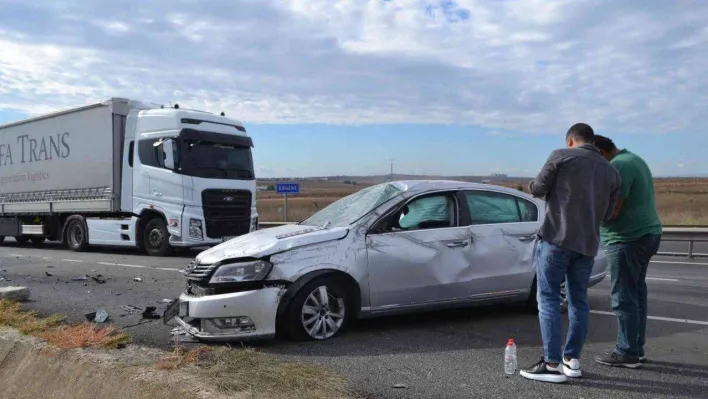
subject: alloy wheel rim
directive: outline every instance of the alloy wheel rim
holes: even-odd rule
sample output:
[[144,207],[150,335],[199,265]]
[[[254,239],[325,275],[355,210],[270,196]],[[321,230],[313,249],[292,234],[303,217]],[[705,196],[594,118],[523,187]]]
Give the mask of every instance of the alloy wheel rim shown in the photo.
[[310,337],[320,340],[327,339],[336,334],[340,329],[344,321],[346,313],[344,298],[333,296],[326,286],[319,286],[310,293],[303,304],[301,311],[301,321],[305,330]]

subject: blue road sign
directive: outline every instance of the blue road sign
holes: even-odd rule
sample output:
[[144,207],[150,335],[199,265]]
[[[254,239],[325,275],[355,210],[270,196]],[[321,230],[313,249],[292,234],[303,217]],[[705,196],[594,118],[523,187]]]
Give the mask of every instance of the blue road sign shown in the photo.
[[276,192],[282,194],[299,194],[300,190],[299,183],[277,183],[276,186]]

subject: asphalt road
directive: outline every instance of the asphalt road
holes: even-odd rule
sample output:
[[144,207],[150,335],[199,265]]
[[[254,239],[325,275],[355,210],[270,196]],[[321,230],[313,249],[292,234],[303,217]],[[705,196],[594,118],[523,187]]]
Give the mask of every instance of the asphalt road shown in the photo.
[[[342,337],[329,341],[312,343],[270,342],[255,344],[261,350],[276,354],[284,359],[311,362],[332,366],[349,378],[357,389],[373,398],[449,398],[472,397],[497,398],[526,397],[531,398],[564,397],[600,398],[703,398],[708,384],[708,260],[687,261],[683,258],[656,257],[649,270],[650,304],[647,347],[650,363],[640,370],[614,369],[596,365],[591,358],[612,347],[616,330],[615,317],[609,314],[608,281],[591,288],[591,317],[589,334],[583,360],[584,378],[560,386],[528,381],[517,375],[507,379],[503,374],[502,357],[507,338],[513,337],[517,342],[520,367],[535,363],[542,355],[537,318],[514,306],[497,306],[361,321]],[[26,285],[33,294],[26,307],[44,314],[61,314],[73,321],[84,321],[84,315],[99,308],[105,308],[113,321],[131,334],[136,342],[161,347],[169,347],[171,326],[164,326],[161,320],[141,320],[141,315],[128,312],[122,306],[155,306],[159,315],[166,305],[163,300],[178,296],[185,282],[179,272],[197,252],[193,251],[167,258],[137,256],[134,251],[102,248],[86,253],[74,253],[49,242],[40,248],[19,245],[8,239],[0,249],[0,285]],[[685,250],[686,244],[665,243],[661,251],[677,252]],[[85,281],[71,281],[85,275],[101,275],[102,285],[90,278]],[[696,252],[708,253],[708,246],[696,245]]]

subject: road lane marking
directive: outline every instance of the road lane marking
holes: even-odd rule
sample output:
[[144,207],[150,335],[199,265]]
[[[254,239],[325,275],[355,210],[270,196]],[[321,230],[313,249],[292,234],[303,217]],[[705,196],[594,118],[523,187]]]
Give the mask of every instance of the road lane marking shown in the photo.
[[85,262],[81,260],[67,259],[62,259],[60,260],[66,262],[79,263],[83,263]]
[[[688,324],[701,325],[708,326],[708,321],[702,321],[686,319],[671,318],[654,316],[647,316],[648,321],[649,320],[664,321]],[[594,314],[611,316],[615,316],[615,314],[611,312],[591,310],[590,313]]]
[[672,282],[676,282],[680,281],[678,279],[666,278],[650,277],[646,277],[646,280],[665,281]]
[[111,266],[131,267],[132,268],[150,268],[147,266],[140,265],[124,264],[120,263],[102,262],[97,262],[97,264]]
[[168,271],[177,271],[177,272],[181,271],[181,269],[175,268],[155,268],[147,266],[141,265],[125,264],[121,263],[101,262],[97,262],[97,264],[109,266],[129,267],[132,268],[142,268],[155,270]]
[[704,266],[708,266],[708,263],[693,262],[685,261],[665,261],[653,260],[649,262],[651,263],[655,263],[672,264],[691,265]]

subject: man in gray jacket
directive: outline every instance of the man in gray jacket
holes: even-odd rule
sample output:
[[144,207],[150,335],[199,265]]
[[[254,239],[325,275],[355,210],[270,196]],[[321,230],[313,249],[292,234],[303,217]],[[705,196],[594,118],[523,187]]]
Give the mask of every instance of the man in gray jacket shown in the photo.
[[[553,151],[537,177],[529,185],[530,194],[546,200],[546,216],[540,229],[535,258],[539,320],[545,355],[541,361],[527,369],[521,370],[521,375],[529,379],[547,382],[565,382],[568,377],[581,377],[579,361],[587,333],[589,316],[587,291],[595,257],[598,253],[600,224],[611,217],[619,195],[620,175],[593,144],[594,131],[588,124],[579,123],[572,126],[566,134],[567,148]],[[566,344],[562,348],[561,299],[561,285],[565,279],[570,324]]]

